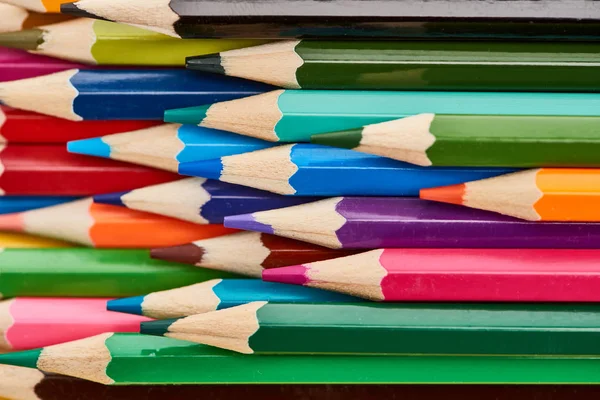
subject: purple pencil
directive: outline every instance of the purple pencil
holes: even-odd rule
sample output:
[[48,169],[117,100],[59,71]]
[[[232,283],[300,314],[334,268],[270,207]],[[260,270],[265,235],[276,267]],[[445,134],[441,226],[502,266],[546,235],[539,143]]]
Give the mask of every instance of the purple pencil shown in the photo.
[[332,248],[360,249],[365,248],[557,248],[586,249],[600,248],[600,223],[551,223],[529,222],[483,211],[447,204],[441,204],[412,198],[348,197],[337,197],[301,205],[279,209],[229,217],[225,217],[225,226],[267,233],[300,240]]

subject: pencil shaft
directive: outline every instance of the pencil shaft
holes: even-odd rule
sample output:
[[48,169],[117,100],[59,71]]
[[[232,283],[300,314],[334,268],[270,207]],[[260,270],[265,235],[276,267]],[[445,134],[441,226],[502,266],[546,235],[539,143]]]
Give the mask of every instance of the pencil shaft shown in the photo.
[[76,200],[76,197],[64,196],[0,196],[0,214],[5,214],[25,211],[40,208],[47,207]]
[[74,245],[63,241],[39,237],[31,235],[8,232],[0,232],[0,247],[7,249],[19,249],[32,248],[36,249],[47,248],[61,248],[74,247]]
[[11,81],[30,78],[76,68],[93,68],[93,67],[53,58],[31,54],[25,51],[0,47],[0,82]]
[[1,267],[0,293],[5,297],[27,296],[94,297],[113,297],[141,295],[155,291],[169,289],[217,278],[234,276],[225,272],[196,268],[150,259],[146,250],[101,250],[77,248],[75,249],[6,249],[0,253]]

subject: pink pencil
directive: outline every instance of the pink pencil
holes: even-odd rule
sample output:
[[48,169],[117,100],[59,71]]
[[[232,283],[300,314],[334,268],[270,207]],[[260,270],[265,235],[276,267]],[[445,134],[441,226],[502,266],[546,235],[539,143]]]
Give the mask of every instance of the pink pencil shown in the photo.
[[0,47],[0,82],[29,78],[39,76],[70,69],[79,68],[88,69],[92,67],[70,62],[43,56],[31,54],[25,51]]
[[265,281],[295,284],[335,291],[377,301],[437,301],[460,302],[465,301],[516,302],[600,302],[600,250],[507,249],[378,249],[355,255],[306,264],[265,270],[261,273]]
[[106,302],[111,299],[97,298],[32,298],[22,297],[0,302],[0,350],[25,350],[47,346],[84,338],[106,332],[139,332],[140,322],[151,320],[142,316],[106,311]]

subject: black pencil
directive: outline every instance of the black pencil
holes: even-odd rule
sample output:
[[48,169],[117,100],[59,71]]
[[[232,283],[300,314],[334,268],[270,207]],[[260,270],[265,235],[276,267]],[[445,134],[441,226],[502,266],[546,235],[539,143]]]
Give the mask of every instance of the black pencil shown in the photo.
[[[293,1],[281,0],[174,0],[161,2],[108,0],[83,0],[76,3],[68,3],[61,6],[61,12],[79,16],[145,26],[160,32],[179,37],[193,38],[208,37],[236,37],[259,38],[290,37],[420,37],[477,37],[524,38],[529,37],[555,40],[561,38],[599,39],[600,35],[597,24],[600,20],[600,2],[584,0],[521,0],[499,1],[447,0],[420,1],[416,0],[297,0]],[[597,26],[586,26],[587,22]]]

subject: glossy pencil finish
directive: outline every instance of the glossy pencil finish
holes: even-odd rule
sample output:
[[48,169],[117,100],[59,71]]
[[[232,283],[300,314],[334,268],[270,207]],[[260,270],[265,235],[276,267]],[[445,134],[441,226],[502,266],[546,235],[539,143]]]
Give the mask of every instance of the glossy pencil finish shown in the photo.
[[75,68],[93,68],[82,64],[78,64],[63,60],[31,54],[22,50],[0,47],[0,82],[4,82],[30,78],[50,74]]
[[600,117],[508,116],[482,116],[421,114],[405,118],[366,126],[362,128],[311,136],[311,143],[346,148],[425,166],[457,166],[536,167],[544,166],[567,167],[600,167]]
[[594,169],[542,168],[504,175],[494,180],[483,180],[457,185],[421,190],[420,198],[424,199],[462,205],[469,207],[478,208],[532,221],[569,221],[596,222],[600,221],[600,170]]
[[600,283],[600,250],[512,249],[401,249],[379,249],[356,255],[313,263],[265,270],[262,277],[266,281],[295,284],[310,287],[327,289],[376,301],[520,302],[599,302],[600,298],[597,288]]
[[73,140],[78,140],[146,128],[157,125],[158,121],[80,121],[76,122],[4,106],[0,106],[0,142],[36,144],[64,143]]
[[420,303],[374,304],[370,303],[324,304],[280,304],[264,302],[254,302],[228,309],[176,319],[142,322],[139,333],[165,336],[214,346],[247,354],[314,353],[343,354],[490,355],[571,355],[586,356],[600,353],[598,338],[600,334],[600,305],[509,304],[450,304]]
[[[473,32],[488,35],[501,32],[514,37],[523,31],[544,36],[549,33],[547,27],[540,32],[535,26],[536,22],[572,23],[571,18],[593,23],[598,19],[600,11],[595,4],[583,1],[560,3],[549,1],[520,1],[513,4],[501,2],[473,3],[469,1],[435,2],[403,1],[401,5],[393,0],[373,1],[326,1],[310,0],[289,2],[285,1],[260,2],[255,0],[218,2],[207,0],[202,1],[172,0],[150,5],[139,0],[123,3],[113,0],[84,0],[73,4],[66,4],[61,7],[62,12],[84,17],[112,20],[117,22],[141,24],[177,37],[303,37],[325,36],[342,38],[355,37],[400,37],[416,35],[435,35],[441,33],[448,37],[457,30],[459,34],[473,36]],[[510,31],[504,25],[515,20],[526,20],[535,27],[519,26],[518,31]],[[436,26],[435,21],[449,23],[450,35],[441,27]],[[481,23],[476,29],[467,30],[469,22]],[[429,21],[433,21],[433,27],[427,26]],[[502,27],[496,28],[495,23],[500,23]],[[482,23],[486,23],[492,27],[484,27]]]
[[296,197],[282,196],[264,191],[202,178],[188,178],[164,184],[150,186],[132,191],[103,194],[94,196],[94,203],[108,204],[125,207],[130,209],[163,215],[199,224],[222,224],[226,216],[280,208],[311,202],[320,199],[315,197]]
[[143,295],[151,292],[170,289],[218,278],[229,278],[237,276],[225,272],[196,268],[150,259],[146,250],[89,249],[83,248],[13,249],[9,248],[0,253],[0,292],[5,298],[26,296],[33,297],[118,297]]
[[66,196],[0,196],[0,214],[7,214],[52,206],[72,201],[77,199],[76,197]]
[[0,144],[0,163],[3,167],[0,173],[0,193],[7,195],[38,195],[83,196],[110,191],[131,189],[176,180],[178,175],[141,166],[137,166],[116,161],[97,159],[68,153],[63,145],[40,145]]
[[11,107],[33,111],[76,121],[85,120],[161,120],[165,109],[190,106],[205,103],[221,101],[258,94],[270,88],[266,85],[227,77],[217,78],[179,69],[133,70],[86,70],[72,69],[50,75],[0,84],[0,101]]
[[290,265],[306,263],[340,257],[356,253],[354,250],[335,250],[295,240],[257,232],[241,232],[210,239],[200,240],[184,245],[151,249],[151,258],[175,262],[224,271],[260,278],[264,269],[281,267]]
[[180,163],[211,159],[258,150],[274,146],[273,143],[227,132],[190,125],[164,124],[155,127],[90,139],[70,142],[67,147],[70,152],[81,154],[114,159],[171,171],[177,173]]
[[391,91],[277,90],[257,96],[204,106],[165,111],[165,121],[202,125],[209,128],[226,130],[271,141],[294,142],[310,140],[311,135],[348,129],[355,129],[363,126],[392,120],[412,115],[424,113],[467,115],[503,115],[570,116],[600,116],[600,93],[537,93],[515,92],[455,92]]
[[[0,363],[38,368],[111,385],[185,384],[306,383],[485,383],[597,383],[598,357],[573,357],[481,356],[474,362],[473,356],[383,356],[367,355],[361,356],[339,355],[278,355],[275,363],[273,356],[246,356],[232,352],[168,338],[126,333],[100,335],[77,342],[83,348],[102,369],[96,373],[79,368],[69,343],[26,352],[0,355]],[[49,366],[38,362],[40,354],[58,362]],[[61,368],[52,368],[60,362]]]
[[304,196],[337,196],[341,195],[374,196],[416,196],[421,188],[436,186],[436,182],[466,182],[471,176],[490,177],[513,171],[513,170],[489,168],[424,168],[381,157],[348,150],[308,144],[296,144],[275,147],[244,154],[224,157],[220,159],[184,163],[179,166],[179,172],[184,175],[199,176],[231,183],[245,185],[285,195]]
[[74,247],[74,245],[70,243],[58,240],[51,239],[24,234],[8,232],[0,232],[0,248],[6,249],[29,248],[57,248]]
[[214,54],[187,58],[187,68],[208,72],[215,72],[259,81],[291,89],[422,90],[507,91],[599,91],[600,87],[597,77],[597,69],[600,64],[600,45],[592,43],[528,42],[494,42],[474,41],[470,42],[400,41],[322,41],[301,40],[263,45],[239,51],[234,50]]
[[200,225],[157,215],[109,205],[93,203],[91,197],[80,200],[40,209],[0,216],[0,230],[27,233],[54,238],[92,247],[105,248],[143,248],[178,245],[201,239],[214,237],[235,232],[220,225]]
[[331,303],[360,302],[357,298],[338,294],[321,290],[261,281],[252,279],[217,279],[184,287],[135,297],[110,300],[106,305],[107,310],[142,315],[152,318],[176,318],[234,307],[255,301],[268,301],[274,303]]
[[43,25],[52,24],[72,19],[72,17],[64,14],[43,14],[26,10],[26,9],[3,3],[0,6],[0,15],[4,16],[0,22],[0,33],[9,32],[20,31],[25,29],[29,29]]
[[213,53],[217,51],[235,49],[265,43],[257,40],[227,40],[201,39],[184,41],[141,28],[104,21],[97,21],[86,19],[79,19],[56,24],[42,26],[36,29],[0,34],[0,46],[18,48],[45,55],[95,65],[133,65],[184,66],[185,56]]
[[103,298],[35,298],[19,297],[15,299],[0,301],[0,349],[6,351],[26,350],[75,340],[107,332],[139,332],[139,323],[145,321],[149,318],[107,311],[106,306],[109,299]]
[[563,249],[600,249],[600,223],[533,223],[482,211],[446,204],[441,204],[408,198],[374,198],[346,197],[335,198],[288,208],[225,218],[225,226],[289,237],[332,248],[360,249],[387,248],[550,248]]

